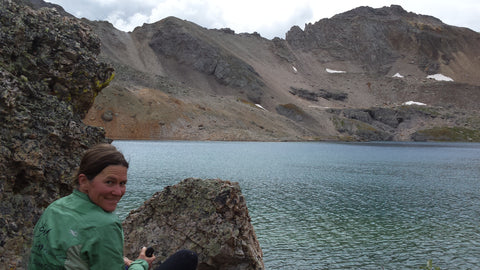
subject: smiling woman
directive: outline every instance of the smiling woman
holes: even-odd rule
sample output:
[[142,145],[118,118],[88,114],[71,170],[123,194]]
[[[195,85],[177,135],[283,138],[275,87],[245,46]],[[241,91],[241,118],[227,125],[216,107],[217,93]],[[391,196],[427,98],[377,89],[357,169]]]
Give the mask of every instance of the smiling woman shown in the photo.
[[[74,178],[74,184],[76,188],[73,193],[52,203],[45,211],[35,226],[32,249],[28,269],[32,270],[39,269],[110,269],[125,270],[125,266],[132,270],[146,270],[152,267],[152,263],[155,259],[155,255],[146,256],[147,247],[143,247],[137,259],[132,261],[123,256],[124,238],[122,225],[117,215],[113,213],[126,191],[127,175],[129,165],[123,154],[110,144],[100,144],[86,151],[82,159],[78,170]],[[156,269],[194,270],[197,266],[198,258],[194,252],[187,250],[180,250],[171,256]]]
[[123,230],[118,217],[113,212],[126,190],[128,163],[121,152],[111,145],[107,144],[100,144],[88,150],[84,155],[75,178],[77,189],[70,195],[60,199],[51,204],[45,211],[35,227],[29,269],[124,269],[126,262],[132,270],[149,269],[156,256],[149,257],[145,255],[146,248],[142,249],[137,260],[133,261],[123,258]]

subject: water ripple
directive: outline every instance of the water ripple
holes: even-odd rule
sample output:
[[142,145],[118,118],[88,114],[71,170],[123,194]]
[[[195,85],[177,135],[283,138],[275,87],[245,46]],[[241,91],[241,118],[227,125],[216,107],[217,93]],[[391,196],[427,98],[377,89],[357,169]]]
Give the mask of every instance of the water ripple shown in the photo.
[[129,210],[138,206],[155,191],[189,177],[212,178],[218,177],[227,180],[238,181],[246,198],[253,224],[264,254],[264,262],[267,269],[417,269],[430,259],[442,269],[480,269],[480,228],[478,224],[480,217],[480,144],[351,144],[305,143],[147,142],[117,142],[118,146],[131,158],[128,193],[119,205],[119,214],[125,216]]

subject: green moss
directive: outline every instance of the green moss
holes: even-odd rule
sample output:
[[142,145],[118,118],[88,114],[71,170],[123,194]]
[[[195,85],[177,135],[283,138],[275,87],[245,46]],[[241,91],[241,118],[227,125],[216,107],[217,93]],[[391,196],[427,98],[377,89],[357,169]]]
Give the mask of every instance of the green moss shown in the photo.
[[462,127],[434,127],[434,128],[418,131],[418,135],[419,134],[423,136],[428,140],[437,141],[442,141],[475,142],[480,142],[480,131],[478,130],[470,129]]
[[434,117],[438,116],[442,115],[441,114],[437,108],[427,106],[413,105],[404,105],[404,106],[399,107],[405,111],[410,111],[412,110],[421,112],[427,115],[434,116]]
[[279,106],[283,106],[285,108],[295,112],[295,113],[300,114],[304,114],[304,111],[302,110],[297,106],[293,104],[289,103],[290,104],[284,104]]
[[106,81],[102,82],[98,81],[100,80],[95,80],[96,88],[97,91],[99,91],[104,88],[108,86],[110,82],[114,79],[115,75],[115,74],[113,71],[111,75]]
[[332,117],[331,119],[333,124],[334,124],[336,130],[341,132],[341,130],[345,130],[345,124],[344,119],[342,119],[338,117]]
[[466,123],[467,123],[471,126],[475,127],[479,127],[480,125],[480,117],[476,116],[471,116],[465,119]]
[[253,102],[240,98],[238,98],[237,101],[238,101],[245,104],[249,105],[253,107],[255,107],[255,104]]
[[344,141],[382,141],[391,139],[391,134],[384,131],[380,130],[373,126],[358,120],[353,119],[349,119],[337,117],[332,117],[332,122],[335,126],[336,130],[342,134],[339,138],[339,140]]
[[363,122],[357,120],[353,120],[355,125],[356,125],[358,131],[362,132],[365,131],[369,132],[373,132],[377,131],[377,129],[370,125]]
[[337,131],[342,132],[348,131],[352,132],[355,130],[362,132],[366,131],[369,132],[377,131],[378,130],[374,127],[364,122],[353,119],[348,119],[336,117],[332,117],[332,121]]

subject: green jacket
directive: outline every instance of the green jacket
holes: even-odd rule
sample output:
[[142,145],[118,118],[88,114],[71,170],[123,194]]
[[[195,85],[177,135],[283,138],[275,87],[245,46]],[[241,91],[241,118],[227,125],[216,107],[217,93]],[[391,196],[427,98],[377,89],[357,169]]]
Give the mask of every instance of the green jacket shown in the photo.
[[[124,270],[123,251],[123,243],[124,239],[122,226],[117,216],[113,213],[105,212],[102,208],[91,202],[87,195],[77,190],[70,195],[62,198],[52,203],[45,211],[35,226],[28,270],[80,269],[103,270],[107,269]],[[136,260],[129,268],[129,270],[148,270],[148,263],[144,260]]]

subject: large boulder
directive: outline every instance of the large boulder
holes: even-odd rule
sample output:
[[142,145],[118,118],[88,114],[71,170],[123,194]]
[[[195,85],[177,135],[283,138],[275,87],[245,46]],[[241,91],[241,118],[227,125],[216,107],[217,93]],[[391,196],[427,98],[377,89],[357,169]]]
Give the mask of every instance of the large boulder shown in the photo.
[[45,207],[55,200],[72,192],[71,178],[84,151],[92,145],[106,141],[104,129],[84,125],[81,118],[93,103],[94,98],[113,76],[113,71],[109,66],[97,62],[96,57],[99,51],[99,41],[86,26],[76,19],[62,16],[54,9],[43,9],[35,10],[18,2],[1,0],[0,6],[0,186],[0,265],[6,269],[24,269],[29,255],[33,228]]
[[156,251],[156,256],[162,261],[179,249],[189,249],[195,251],[199,257],[199,263],[198,270],[217,269],[233,270],[264,269],[261,249],[257,240],[250,218],[245,199],[237,183],[215,179],[205,180],[190,178],[184,180],[176,185],[167,187],[162,191],[155,194],[138,209],[131,212],[123,224],[125,235],[125,250],[129,258],[137,258],[140,246],[152,246]]

